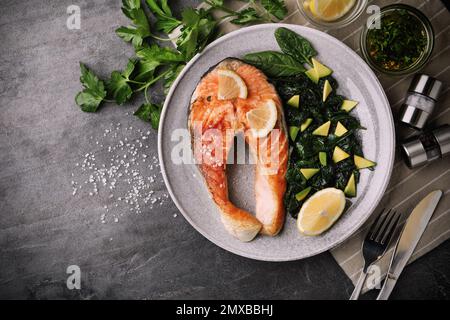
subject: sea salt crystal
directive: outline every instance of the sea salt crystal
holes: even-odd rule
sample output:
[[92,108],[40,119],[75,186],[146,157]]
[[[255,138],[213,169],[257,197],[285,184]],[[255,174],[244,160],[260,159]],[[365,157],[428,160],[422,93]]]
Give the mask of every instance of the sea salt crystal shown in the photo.
[[[84,183],[78,188],[75,180],[70,180],[73,196],[81,190],[83,185],[89,188],[88,192],[89,196],[99,197],[99,201],[108,201],[109,205],[102,205],[107,215],[110,210],[116,222],[117,214],[124,215],[123,206],[128,207],[130,212],[139,213],[152,210],[157,203],[161,207],[169,194],[164,193],[157,197],[152,189],[152,185],[156,180],[161,181],[158,159],[155,155],[151,156],[147,155],[149,146],[143,144],[152,131],[144,132],[140,129],[135,129],[131,126],[122,128],[119,123],[109,125],[116,132],[111,132],[111,129],[103,129],[104,138],[96,140],[96,145],[105,146],[104,152],[98,154],[99,161],[92,152],[85,153],[81,160],[81,167],[77,173],[83,177]],[[150,156],[153,164],[146,165],[144,160]],[[104,213],[101,218],[101,223],[106,223],[106,217]],[[111,191],[99,193],[103,187]],[[80,167],[80,162],[76,162],[76,167]],[[74,172],[70,176],[75,177]],[[129,162],[124,161],[129,158]]]

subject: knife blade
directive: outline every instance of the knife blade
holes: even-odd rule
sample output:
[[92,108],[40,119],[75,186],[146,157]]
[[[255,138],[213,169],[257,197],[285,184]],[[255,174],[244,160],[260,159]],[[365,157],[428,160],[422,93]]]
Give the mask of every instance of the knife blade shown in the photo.
[[432,192],[419,202],[419,203],[413,210],[407,220],[399,238],[397,241],[385,281],[377,298],[377,300],[387,300],[389,297],[401,273],[412,255],[434,212],[442,195],[442,191],[438,190]]

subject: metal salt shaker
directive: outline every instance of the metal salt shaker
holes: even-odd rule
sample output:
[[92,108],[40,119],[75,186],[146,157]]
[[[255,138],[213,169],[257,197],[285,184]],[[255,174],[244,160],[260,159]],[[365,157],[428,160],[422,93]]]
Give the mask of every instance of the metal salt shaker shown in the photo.
[[411,83],[405,101],[400,110],[400,121],[414,128],[419,130],[423,129],[433,110],[440,93],[443,86],[442,82],[430,76],[423,74],[416,74]]
[[424,164],[444,157],[445,156],[450,154],[450,125],[446,124],[432,130],[423,133],[418,136],[409,139],[401,145],[402,151],[409,168],[414,168]]

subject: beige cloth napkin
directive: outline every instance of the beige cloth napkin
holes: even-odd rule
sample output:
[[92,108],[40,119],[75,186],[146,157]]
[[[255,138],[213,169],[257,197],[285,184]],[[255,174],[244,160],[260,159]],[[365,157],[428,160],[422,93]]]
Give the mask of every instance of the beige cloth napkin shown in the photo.
[[[430,192],[437,189],[443,190],[444,194],[410,261],[410,263],[433,249],[450,237],[450,157],[413,170],[409,170],[397,154],[392,177],[386,193],[379,206],[367,223],[357,232],[343,243],[330,251],[339,265],[354,283],[357,281],[363,262],[360,250],[368,226],[383,208],[391,208],[408,215],[418,202]],[[432,1],[410,0],[395,1],[379,0],[369,0],[369,4],[382,7],[389,4],[398,2],[412,5],[420,10],[431,20],[435,34],[435,47],[430,61],[422,72],[438,78],[450,84],[450,76],[449,27],[450,15],[441,2],[436,0]],[[402,102],[411,80],[411,76],[397,77],[390,77],[376,73],[387,95],[395,115]],[[326,32],[342,41],[359,54],[359,39],[361,28],[368,16],[364,12],[359,19],[348,26],[337,30],[325,30]],[[450,110],[449,87],[446,85],[431,120],[436,125],[450,122]],[[289,11],[287,17],[281,22],[314,27],[309,24],[298,10],[297,0],[285,0]],[[239,1],[231,0],[225,3],[235,9],[244,9],[249,5]],[[227,33],[240,28],[225,21],[221,26],[221,32]],[[396,136],[403,138],[415,133],[398,127]],[[390,258],[389,253],[380,263],[382,274],[385,274]]]

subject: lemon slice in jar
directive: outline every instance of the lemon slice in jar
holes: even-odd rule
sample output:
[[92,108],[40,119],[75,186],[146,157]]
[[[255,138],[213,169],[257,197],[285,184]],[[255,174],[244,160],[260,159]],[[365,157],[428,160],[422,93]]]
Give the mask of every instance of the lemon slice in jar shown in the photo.
[[[340,18],[350,11],[350,10],[355,4],[357,0],[310,0],[307,5],[312,14],[317,18],[326,21],[334,21]],[[306,1],[305,4],[306,7]]]

